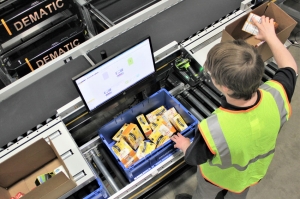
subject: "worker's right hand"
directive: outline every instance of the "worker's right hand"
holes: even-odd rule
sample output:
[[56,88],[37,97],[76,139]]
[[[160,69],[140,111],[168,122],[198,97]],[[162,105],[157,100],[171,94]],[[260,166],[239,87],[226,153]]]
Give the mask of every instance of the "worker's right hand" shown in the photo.
[[274,23],[274,19],[272,17],[271,19],[268,17],[262,16],[261,19],[261,23],[260,23],[253,18],[254,25],[258,27],[259,33],[254,37],[257,39],[268,42],[269,41],[271,41],[275,38],[273,37],[277,37],[275,31]]

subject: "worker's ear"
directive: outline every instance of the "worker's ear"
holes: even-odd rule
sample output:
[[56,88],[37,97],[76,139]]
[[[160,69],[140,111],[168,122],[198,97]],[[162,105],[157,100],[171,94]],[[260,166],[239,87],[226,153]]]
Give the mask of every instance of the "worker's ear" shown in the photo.
[[231,91],[228,87],[224,86],[220,86],[221,92],[224,94],[228,95],[232,94],[232,89]]

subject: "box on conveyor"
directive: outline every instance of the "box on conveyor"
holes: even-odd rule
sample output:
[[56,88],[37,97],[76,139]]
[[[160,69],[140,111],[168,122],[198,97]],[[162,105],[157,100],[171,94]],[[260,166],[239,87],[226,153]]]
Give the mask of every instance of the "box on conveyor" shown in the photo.
[[197,127],[198,121],[184,106],[180,104],[176,98],[168,93],[165,89],[161,89],[146,99],[104,125],[98,130],[99,135],[107,149],[110,150],[115,159],[115,161],[128,180],[131,182],[137,178],[143,173],[153,168],[169,157],[173,154],[179,150],[174,148],[174,144],[171,140],[167,140],[161,147],[157,148],[153,151],[127,168],[119,161],[117,155],[112,151],[112,147],[116,142],[112,138],[117,131],[126,123],[132,123],[136,122],[136,117],[142,114],[146,115],[148,113],[162,106],[166,109],[171,109],[173,106],[176,110],[182,117],[188,126],[189,127],[179,133],[186,137],[193,138],[195,130]]

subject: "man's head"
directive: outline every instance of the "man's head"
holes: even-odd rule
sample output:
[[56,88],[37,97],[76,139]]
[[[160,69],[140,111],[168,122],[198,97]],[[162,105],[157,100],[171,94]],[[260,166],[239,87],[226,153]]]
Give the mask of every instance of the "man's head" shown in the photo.
[[218,87],[222,86],[227,88],[231,91],[226,94],[235,99],[242,99],[246,100],[250,99],[257,90],[260,84],[264,71],[264,63],[257,51],[254,47],[241,40],[237,40],[235,41],[223,42],[218,44],[211,49],[207,55],[207,59],[204,65],[205,70],[211,77],[214,83]]

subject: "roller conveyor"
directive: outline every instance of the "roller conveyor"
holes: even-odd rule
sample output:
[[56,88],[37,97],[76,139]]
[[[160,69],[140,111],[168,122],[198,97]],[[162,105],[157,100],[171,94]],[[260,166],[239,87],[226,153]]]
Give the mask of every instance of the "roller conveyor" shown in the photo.
[[[197,0],[185,0],[180,2],[172,7],[131,29],[103,45],[89,52],[90,58],[96,62],[102,61],[99,55],[101,50],[105,50],[110,55],[116,52],[120,49],[131,44],[137,39],[146,35],[150,35],[152,40],[153,50],[156,51],[173,41],[181,42],[198,31],[208,26],[213,22],[218,20],[234,10],[239,8],[241,1],[236,0],[228,1],[221,1],[213,0],[209,1]],[[214,9],[214,13],[210,11]]]

